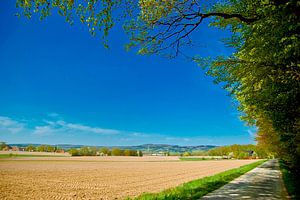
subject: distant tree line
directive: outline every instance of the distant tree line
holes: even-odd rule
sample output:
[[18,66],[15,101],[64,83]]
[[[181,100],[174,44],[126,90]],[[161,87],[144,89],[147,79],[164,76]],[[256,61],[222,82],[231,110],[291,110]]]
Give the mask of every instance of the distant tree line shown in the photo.
[[93,147],[82,147],[78,149],[74,148],[73,148],[68,151],[72,156],[143,156],[143,155],[142,151],[138,150],[126,149],[114,148],[110,149],[106,147],[99,148]]
[[217,147],[206,151],[201,151],[185,152],[180,155],[183,156],[225,156],[226,158],[245,159],[259,158],[261,159],[266,158],[270,158],[274,156],[273,153],[260,146],[250,144],[246,145],[241,145],[235,144],[233,145]]
[[57,146],[47,145],[33,146],[35,145],[28,145],[25,149],[25,151],[34,152],[63,152],[65,151],[61,148]]
[[[168,152],[160,152],[159,154],[167,156],[167,155],[176,156],[222,156],[228,158],[240,159],[261,158],[269,158],[275,155],[268,149],[261,146],[253,145],[254,144],[243,145],[233,144],[235,145],[224,146],[218,147],[204,151]],[[98,147],[89,147],[85,146],[80,148],[72,148],[68,150],[69,154],[72,156],[143,156],[143,152],[140,150],[126,149],[114,148],[110,149],[106,147],[96,148]],[[33,145],[28,145],[25,149],[25,151],[34,152],[64,152],[64,150],[58,146],[46,145],[35,146]],[[7,150],[12,148],[4,142],[0,142],[0,150]]]
[[250,144],[248,145],[240,145],[234,144],[236,145],[225,146],[214,148],[208,151],[207,154],[210,156],[227,156],[238,159],[258,158],[269,158],[273,156],[274,155],[270,152],[267,152],[265,149],[255,145]]
[[[41,145],[39,146],[29,145],[21,149],[24,149],[25,151],[34,152],[63,152],[65,151],[61,148],[57,146],[49,145]],[[0,142],[0,150],[9,150],[13,148],[14,147],[12,147],[4,142]]]

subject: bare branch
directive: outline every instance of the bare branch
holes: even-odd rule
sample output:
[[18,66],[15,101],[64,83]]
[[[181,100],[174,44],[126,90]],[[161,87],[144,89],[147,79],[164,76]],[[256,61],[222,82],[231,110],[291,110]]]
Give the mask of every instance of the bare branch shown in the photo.
[[[176,56],[181,53],[180,48],[192,44],[192,41],[190,35],[197,29],[204,19],[211,17],[217,17],[225,19],[232,19],[239,20],[241,23],[250,24],[258,20],[256,17],[250,18],[243,16],[243,14],[236,13],[230,14],[231,13],[212,12],[204,13],[197,1],[184,0],[178,3],[173,7],[173,11],[164,16],[163,16],[158,19],[154,18],[154,20],[149,23],[145,23],[145,27],[147,27],[147,35],[149,36],[144,37],[142,42],[140,41],[141,47],[146,48],[149,53],[161,53],[164,51],[169,49],[172,53],[170,53]],[[150,17],[152,16],[150,12]]]
[[240,14],[234,14],[218,13],[209,13],[205,14],[199,14],[204,18],[210,17],[212,16],[216,16],[221,17],[225,19],[236,18],[243,22],[247,23],[248,24],[252,23],[258,20],[258,18],[248,18],[244,17]]

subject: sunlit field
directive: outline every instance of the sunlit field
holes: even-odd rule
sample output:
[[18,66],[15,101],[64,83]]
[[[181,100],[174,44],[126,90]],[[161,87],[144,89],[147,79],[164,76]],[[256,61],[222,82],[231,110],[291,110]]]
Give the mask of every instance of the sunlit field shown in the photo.
[[159,192],[166,189],[171,188],[192,180],[222,172],[223,171],[251,163],[257,160],[231,160],[180,161],[178,157],[169,156],[169,157],[150,156],[138,157],[121,157],[26,157],[4,158],[0,159],[0,199],[123,199],[127,197],[134,197],[146,192]]

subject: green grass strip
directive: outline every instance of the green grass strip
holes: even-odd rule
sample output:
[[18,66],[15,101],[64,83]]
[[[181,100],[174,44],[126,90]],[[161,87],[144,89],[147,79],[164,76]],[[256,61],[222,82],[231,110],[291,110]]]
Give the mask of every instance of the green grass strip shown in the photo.
[[280,167],[282,174],[283,180],[288,193],[292,200],[293,199],[300,199],[300,192],[297,186],[298,185],[299,187],[300,183],[298,176],[297,177],[296,173],[293,173],[288,166],[284,161],[280,160],[279,163],[280,163]]
[[23,157],[64,157],[66,156],[56,155],[41,155],[25,154],[0,154],[0,158],[8,158]]
[[[146,193],[133,199],[137,200],[180,200],[178,199],[187,200],[195,200],[219,188],[240,176],[260,165],[267,160],[261,160],[256,162],[223,172],[212,176],[206,177],[196,180],[191,181],[174,188],[168,189],[159,193]],[[131,198],[126,198],[129,199]]]

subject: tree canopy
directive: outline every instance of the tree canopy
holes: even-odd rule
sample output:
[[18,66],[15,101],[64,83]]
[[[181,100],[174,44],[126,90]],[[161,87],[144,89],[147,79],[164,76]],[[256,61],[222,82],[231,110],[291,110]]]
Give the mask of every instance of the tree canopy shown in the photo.
[[267,149],[259,146],[250,144],[248,145],[239,145],[235,144],[235,145],[224,146],[218,147],[208,150],[208,151],[206,154],[210,156],[227,156],[231,158],[241,159],[258,158],[263,159],[268,158],[272,158],[273,156],[271,152],[267,151]]
[[[225,19],[220,19],[212,24],[218,27],[232,26],[233,35],[227,44],[235,48],[236,52],[231,56],[227,58],[220,57],[212,61],[208,69],[208,74],[216,78],[216,82],[222,82],[226,83],[225,87],[239,103],[239,110],[243,112],[242,119],[258,127],[258,138],[259,143],[267,145],[274,150],[296,170],[299,163],[300,149],[300,67],[298,59],[299,55],[299,12],[299,4],[295,1],[260,1],[259,5],[245,1],[244,5],[247,5],[245,12],[256,12],[257,20],[247,25],[233,22],[228,23]],[[224,11],[229,7],[224,5]]]
[[115,23],[124,17],[124,29],[131,39],[127,49],[137,47],[140,54],[153,54],[168,55],[172,57],[180,55],[182,48],[194,44],[190,36],[205,20],[210,19],[210,26],[230,30],[232,34],[230,38],[223,39],[226,46],[234,47],[235,51],[230,57],[204,58],[192,56],[193,60],[205,69],[208,75],[214,77],[216,83],[223,83],[225,88],[238,103],[238,108],[242,114],[242,119],[249,124],[258,127],[257,139],[260,144],[273,150],[291,166],[297,172],[300,161],[300,93],[299,34],[299,3],[295,0],[262,0],[258,1],[248,0],[234,0],[216,1],[209,3],[199,0],[130,0],[126,1],[114,0],[30,0],[17,0],[17,5],[20,9],[19,14],[30,18],[33,13],[38,13],[42,19],[50,15],[52,10],[56,10],[60,14],[66,17],[67,22],[72,23],[76,15],[81,22],[87,24],[92,36],[101,31],[105,47],[107,44],[105,38]]

